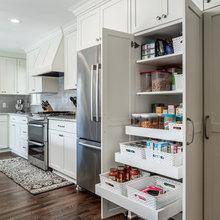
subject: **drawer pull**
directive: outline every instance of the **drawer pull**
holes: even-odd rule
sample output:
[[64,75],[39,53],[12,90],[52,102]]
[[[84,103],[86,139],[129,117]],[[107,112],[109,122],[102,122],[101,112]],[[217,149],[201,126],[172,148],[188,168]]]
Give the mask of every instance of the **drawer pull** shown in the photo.
[[59,134],[60,137],[63,137],[63,135]]
[[65,128],[64,124],[62,127],[62,125],[58,125],[58,127],[63,128]]

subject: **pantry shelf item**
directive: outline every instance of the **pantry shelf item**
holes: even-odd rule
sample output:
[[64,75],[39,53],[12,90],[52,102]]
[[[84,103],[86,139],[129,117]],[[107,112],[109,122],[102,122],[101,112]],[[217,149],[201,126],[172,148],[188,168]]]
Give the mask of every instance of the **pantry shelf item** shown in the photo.
[[150,173],[142,171],[140,171],[140,177],[126,182],[122,183],[115,181],[109,178],[109,172],[104,173],[99,175],[100,177],[100,182],[102,186],[103,187],[108,189],[116,193],[127,196],[127,185],[130,183],[136,182],[138,180],[143,179],[150,176]]
[[157,71],[153,71],[151,72],[152,84],[152,91],[168,91],[172,90],[172,73],[170,72],[159,70],[155,70]]
[[146,128],[158,129],[158,115],[154,113],[149,113],[147,114],[141,114],[141,127]]
[[139,140],[141,141],[137,141],[122,143],[120,145],[120,150],[122,154],[129,155],[139,158],[145,159],[146,157],[145,152],[146,144],[146,140]]
[[139,168],[139,169],[158,174],[178,180],[183,178],[183,166],[171,166],[164,164],[162,167],[160,163],[154,162],[152,160],[148,160],[139,158],[137,159],[132,156],[126,155],[119,152],[118,152],[116,153],[115,154],[115,162],[126,164],[130,165],[130,166]]
[[155,43],[156,42],[148,42],[150,43],[143,44],[141,47],[141,59],[147,59],[154,58],[156,56]]
[[157,210],[155,210],[151,208],[149,208],[142,204],[132,200],[129,198],[102,187],[101,184],[97,184],[96,187],[96,194],[105,199],[117,205],[118,205],[126,210],[130,210],[132,212],[136,214],[144,219],[159,220],[169,219],[177,214],[182,211],[182,200],[178,200],[172,203],[161,209]]
[[[140,180],[134,183],[130,183],[127,187],[128,198],[129,198],[142,204],[147,207],[158,210],[173,202],[177,200],[182,199],[182,183],[165,178],[158,176],[152,176],[145,179],[141,180]],[[158,196],[154,196],[151,194],[147,193],[147,189],[151,189],[155,187],[162,190]]]
[[131,123],[133,126],[140,126],[141,124],[141,114],[132,114]]
[[181,37],[177,37],[172,39],[173,43],[174,53],[183,53],[183,36],[179,36]]
[[157,139],[174,141],[179,142],[183,142],[183,130],[174,130],[156,129],[146,128],[131,126],[126,126],[125,131],[127,135],[137,136],[142,137],[154,138]]
[[138,64],[144,64],[152,66],[157,66],[155,67],[164,66],[177,65],[182,65],[182,53],[174,54],[176,53],[172,54],[156,57],[148,59],[143,60],[139,60],[135,62]]
[[152,91],[152,83],[151,76],[151,72],[142,72],[140,73],[141,75],[141,90],[145,92],[149,92]]
[[174,75],[175,81],[175,88],[178,92],[179,91],[183,90],[183,74],[176,74]]
[[174,114],[165,114],[164,117],[164,128],[167,130],[169,130],[169,123],[177,122],[176,121],[176,115]]
[[177,90],[179,91],[163,91],[149,92],[138,92],[135,94],[140,95],[182,95],[183,93],[183,91],[181,90]]

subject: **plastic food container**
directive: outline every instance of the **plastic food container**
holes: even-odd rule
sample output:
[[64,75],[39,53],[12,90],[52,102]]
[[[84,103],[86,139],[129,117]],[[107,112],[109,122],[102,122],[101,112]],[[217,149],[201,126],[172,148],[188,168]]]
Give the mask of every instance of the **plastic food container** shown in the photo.
[[169,130],[169,123],[177,122],[176,121],[176,115],[172,114],[168,114],[164,115],[164,128],[167,130]]
[[140,126],[141,124],[141,114],[132,114],[131,123],[132,126]]
[[158,115],[156,114],[151,113],[149,114],[141,114],[141,127],[148,128],[153,128],[157,129],[158,127]]
[[170,91],[172,87],[172,73],[170,72],[165,71],[161,71],[157,70],[159,71],[153,71],[151,72],[152,84],[152,91]]
[[151,76],[151,72],[142,72],[140,73],[141,75],[141,90],[144,92],[151,92],[152,90],[152,85]]

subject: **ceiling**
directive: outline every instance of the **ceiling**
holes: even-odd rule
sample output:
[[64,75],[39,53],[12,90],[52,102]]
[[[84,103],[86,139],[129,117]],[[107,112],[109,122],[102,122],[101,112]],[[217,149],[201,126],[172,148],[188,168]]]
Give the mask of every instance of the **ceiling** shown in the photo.
[[[24,53],[24,49],[31,45],[33,43],[37,41],[42,36],[52,31],[57,27],[65,24],[70,22],[74,20],[74,16],[68,9],[79,3],[82,0],[0,0],[0,51],[12,52],[19,53]],[[14,24],[9,21],[10,18],[18,18],[22,20],[22,23],[18,24]]]

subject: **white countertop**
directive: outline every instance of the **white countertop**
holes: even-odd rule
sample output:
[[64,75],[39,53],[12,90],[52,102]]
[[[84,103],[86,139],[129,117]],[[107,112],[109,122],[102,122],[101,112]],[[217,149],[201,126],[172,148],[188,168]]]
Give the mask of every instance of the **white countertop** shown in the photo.
[[74,117],[76,116],[70,116],[66,115],[68,116],[49,116],[48,119],[51,120],[55,120],[66,121],[70,121],[75,122],[78,120]]

